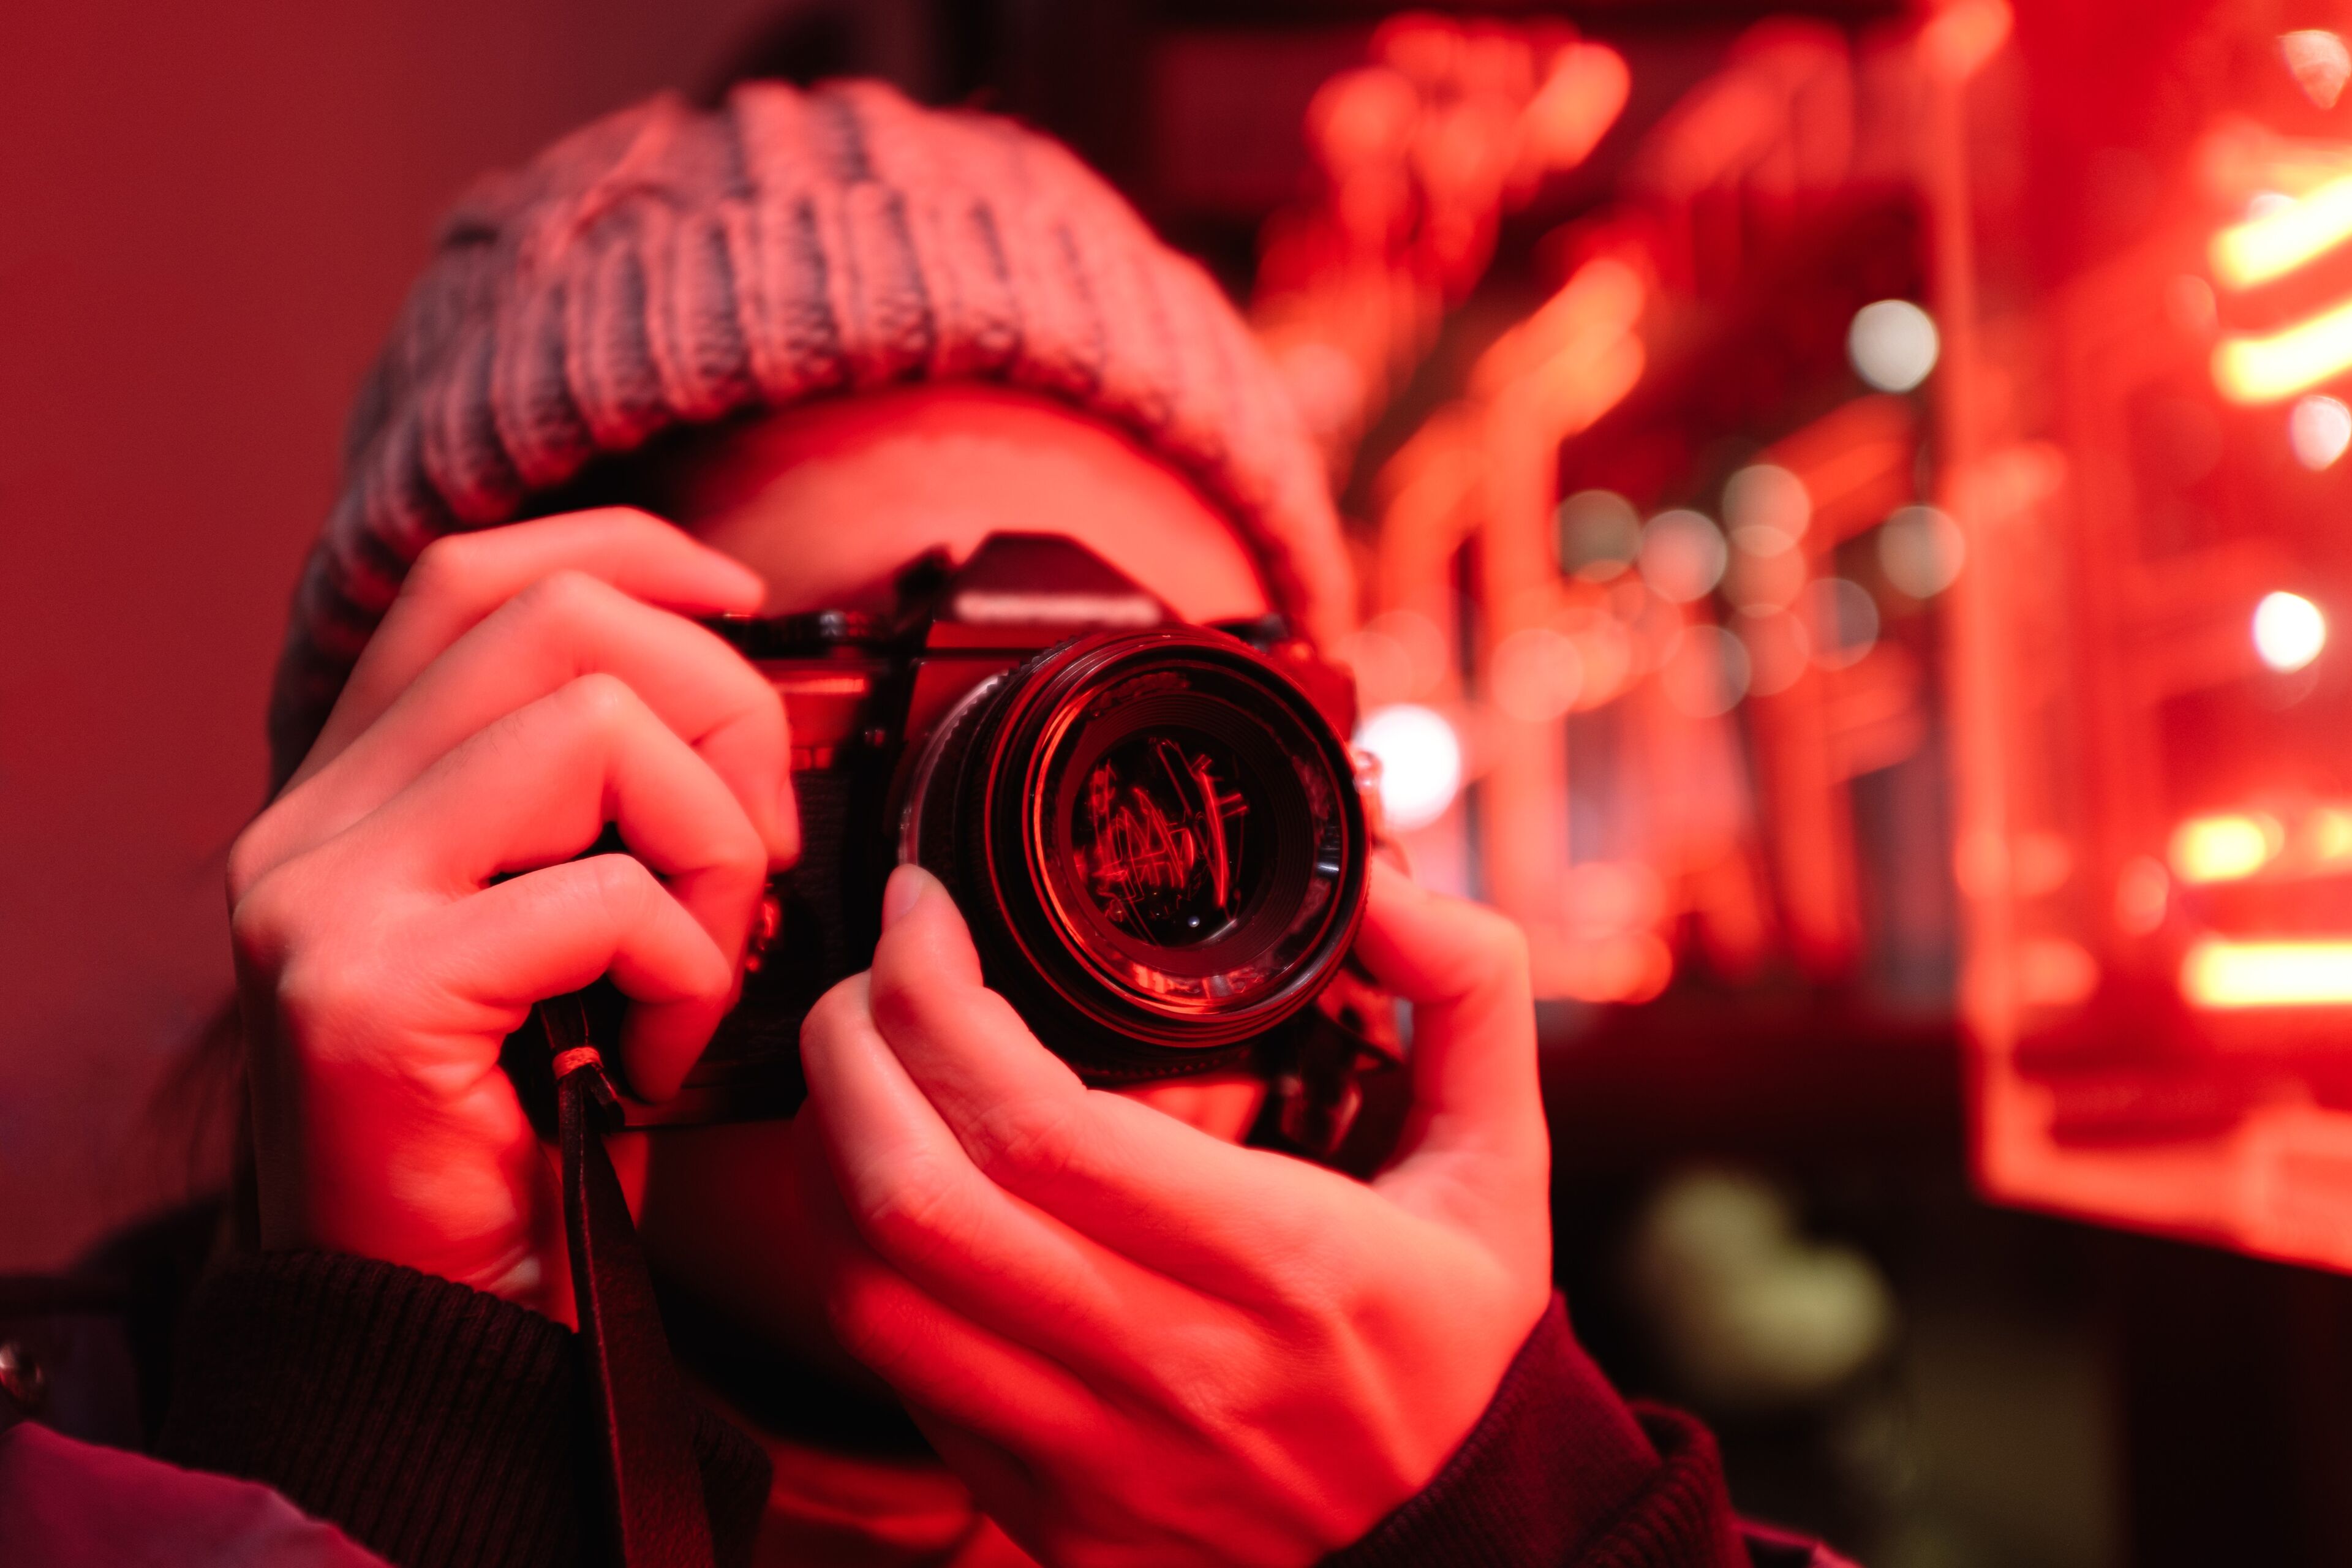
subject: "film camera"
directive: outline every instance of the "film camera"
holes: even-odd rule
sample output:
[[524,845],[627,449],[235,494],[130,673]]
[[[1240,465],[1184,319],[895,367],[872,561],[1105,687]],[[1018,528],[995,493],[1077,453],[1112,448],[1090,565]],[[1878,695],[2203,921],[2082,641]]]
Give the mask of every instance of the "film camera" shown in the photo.
[[[650,1127],[791,1115],[804,1097],[797,1045],[802,1018],[826,988],[871,962],[886,877],[898,861],[919,862],[949,887],[970,925],[988,984],[1011,1000],[1040,1038],[1094,1085],[1125,1084],[1248,1066],[1273,1079],[1282,1135],[1308,1148],[1334,1143],[1352,1107],[1354,1068],[1395,1053],[1388,1007],[1347,964],[1366,893],[1370,842],[1363,789],[1351,749],[1353,679],[1286,636],[1278,619],[1205,627],[1183,624],[1158,598],[1072,541],[1050,535],[994,534],[956,571],[931,557],[902,575],[895,616],[835,612],[708,622],[774,684],[785,701],[803,846],[798,864],[771,880],[747,961],[742,993],[678,1096],[658,1105],[623,1100],[625,1125]],[[527,1101],[545,1099],[544,1047],[507,1054]],[[590,1036],[611,1038],[620,998],[604,987],[586,998]]]

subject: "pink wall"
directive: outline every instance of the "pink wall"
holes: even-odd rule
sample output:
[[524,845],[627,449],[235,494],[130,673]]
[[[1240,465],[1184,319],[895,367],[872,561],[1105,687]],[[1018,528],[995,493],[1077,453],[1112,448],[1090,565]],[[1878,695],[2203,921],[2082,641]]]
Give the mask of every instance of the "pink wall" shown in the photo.
[[185,1162],[144,1116],[161,1071],[228,981],[219,874],[225,849],[265,785],[260,714],[288,592],[331,488],[342,408],[424,252],[433,219],[474,172],[520,156],[574,122],[667,84],[698,84],[769,9],[758,0],[418,0],[181,5],[87,0],[75,6],[18,6],[0,47],[0,1270],[57,1265],[112,1222],[185,1189]]

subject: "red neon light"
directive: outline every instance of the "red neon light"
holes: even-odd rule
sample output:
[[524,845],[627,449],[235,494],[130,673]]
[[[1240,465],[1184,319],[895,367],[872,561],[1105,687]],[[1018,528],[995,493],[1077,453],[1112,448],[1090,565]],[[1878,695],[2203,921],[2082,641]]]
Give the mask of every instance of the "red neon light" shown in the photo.
[[2242,942],[2209,939],[2193,945],[2182,962],[2179,984],[2184,997],[2195,1007],[2223,1010],[2268,1007],[2352,1005],[2352,941]]

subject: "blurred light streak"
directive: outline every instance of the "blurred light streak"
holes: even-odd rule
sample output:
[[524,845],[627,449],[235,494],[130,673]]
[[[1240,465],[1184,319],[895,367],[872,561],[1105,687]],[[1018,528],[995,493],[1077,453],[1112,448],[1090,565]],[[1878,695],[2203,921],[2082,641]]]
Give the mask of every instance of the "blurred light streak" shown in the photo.
[[1918,45],[1922,59],[1931,71],[1949,82],[1962,82],[1980,69],[2008,39],[2014,21],[2010,6],[2000,0],[1958,0],[1941,8],[1921,31]]
[[2273,402],[2304,392],[2352,368],[2352,300],[2268,337],[2229,337],[2217,345],[2212,357],[2212,375],[2219,391],[2231,402],[2246,405]]
[[1713,626],[1695,625],[1683,628],[1670,647],[1658,674],[1666,700],[1679,711],[1692,718],[1713,718],[1734,708],[1748,689],[1752,665],[1747,647],[1739,638]]
[[2168,850],[2172,868],[2183,882],[2197,884],[2242,879],[2262,869],[2278,852],[2284,842],[2283,831],[2274,818],[2250,814],[2226,814],[2188,819],[2175,830]]
[[2115,916],[2117,927],[2128,935],[2144,936],[2157,930],[2163,922],[2169,903],[2170,879],[2163,866],[2150,856],[2135,856],[2118,874],[2115,901]]
[[2256,654],[2268,668],[2284,673],[2302,668],[2316,658],[2327,641],[2326,616],[2311,601],[2294,594],[2273,591],[2260,601],[2252,618],[2251,634]]
[[2244,289],[2286,276],[2352,237],[2352,175],[2321,184],[2298,199],[2283,195],[2263,215],[2220,231],[2210,244],[2210,259],[2217,280],[2229,289]]
[[2352,1004],[2352,941],[2240,942],[2209,938],[2193,945],[2182,960],[2179,983],[2183,996],[2194,1006],[2215,1009],[2326,1005]]
[[1738,634],[1749,656],[1749,691],[1759,696],[1774,696],[1788,689],[1807,672],[1811,648],[1811,640],[1801,619],[1795,615],[1769,608],[1754,609],[1743,607],[1737,617]]

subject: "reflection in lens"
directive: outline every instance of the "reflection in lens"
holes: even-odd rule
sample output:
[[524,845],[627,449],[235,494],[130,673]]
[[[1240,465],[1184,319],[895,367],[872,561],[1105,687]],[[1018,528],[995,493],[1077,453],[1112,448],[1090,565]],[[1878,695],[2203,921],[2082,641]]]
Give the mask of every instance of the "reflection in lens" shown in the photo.
[[1246,831],[1249,807],[1232,753],[1189,735],[1183,742],[1163,733],[1139,735],[1109,750],[1090,771],[1081,807],[1073,822],[1072,842],[1087,890],[1104,917],[1122,931],[1161,947],[1181,947],[1214,938],[1234,924],[1255,879],[1255,836]]

